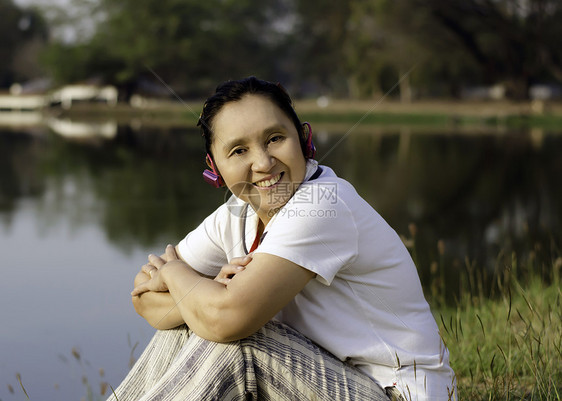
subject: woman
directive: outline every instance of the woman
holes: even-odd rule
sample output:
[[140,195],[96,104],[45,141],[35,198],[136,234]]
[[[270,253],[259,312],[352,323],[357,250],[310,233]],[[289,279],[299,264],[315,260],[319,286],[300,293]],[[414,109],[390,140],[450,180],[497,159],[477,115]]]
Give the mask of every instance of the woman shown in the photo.
[[116,392],[117,399],[168,400],[234,399],[429,400],[456,399],[454,374],[448,363],[448,355],[423,294],[414,264],[398,236],[358,194],[349,183],[337,177],[331,169],[314,161],[310,125],[300,123],[287,93],[278,85],[252,78],[223,83],[205,104],[199,122],[206,140],[207,164],[206,179],[215,186],[225,185],[234,195],[175,247],[169,246],[160,258],[152,254],[135,279],[133,303],[137,312],[159,331]]

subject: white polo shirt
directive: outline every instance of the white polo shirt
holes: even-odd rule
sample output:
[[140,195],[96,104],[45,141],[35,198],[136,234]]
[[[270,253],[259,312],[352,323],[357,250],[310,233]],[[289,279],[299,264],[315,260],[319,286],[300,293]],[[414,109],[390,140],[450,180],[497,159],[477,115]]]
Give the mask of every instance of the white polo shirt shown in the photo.
[[[416,268],[407,250],[397,234],[371,206],[359,196],[351,184],[337,176],[329,167],[321,166],[321,173],[317,179],[307,180],[316,172],[317,162],[308,161],[305,181],[290,200],[266,226],[262,241],[254,253],[267,253],[287,259],[315,273],[316,277],[276,316],[278,320],[289,325],[332,353],[340,359],[351,363],[374,379],[382,387],[395,386],[410,400],[448,400],[448,394],[454,386],[454,374],[449,365],[448,352],[440,338],[437,326],[424,297]],[[185,237],[178,245],[181,255],[189,265],[203,274],[214,276],[232,258],[245,255],[253,243],[257,228],[258,218],[252,208],[233,195],[229,200],[203,221],[201,225]]]

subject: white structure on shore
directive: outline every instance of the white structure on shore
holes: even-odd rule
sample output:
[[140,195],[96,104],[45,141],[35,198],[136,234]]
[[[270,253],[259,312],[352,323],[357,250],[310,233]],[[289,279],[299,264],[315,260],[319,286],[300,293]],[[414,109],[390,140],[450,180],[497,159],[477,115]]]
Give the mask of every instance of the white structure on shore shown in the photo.
[[73,102],[80,101],[96,102],[101,101],[106,103],[111,106],[116,106],[118,99],[118,90],[113,86],[101,86],[93,84],[81,84],[67,85],[51,92],[43,93],[25,93],[24,88],[19,84],[15,84],[10,88],[10,92],[5,94],[0,94],[0,111],[36,111],[48,106],[55,104],[59,104],[65,109],[71,109]]
[[109,139],[117,135],[117,125],[116,121],[92,122],[80,122],[65,118],[60,119],[42,111],[46,108],[58,104],[65,109],[70,109],[74,102],[104,102],[111,106],[116,106],[118,99],[118,90],[112,86],[101,86],[93,84],[86,84],[68,85],[47,93],[48,86],[38,88],[33,85],[23,87],[18,84],[13,84],[9,93],[0,93],[0,127],[6,127],[10,129],[17,129],[41,126],[46,126],[59,135],[76,140],[80,140],[92,138],[102,138]]
[[49,103],[60,103],[64,109],[70,109],[74,101],[103,101],[112,106],[116,106],[118,99],[118,90],[113,86],[105,86],[101,87],[96,85],[77,84],[75,85],[67,85],[57,90],[50,94],[49,99]]
[[6,95],[0,94],[0,111],[31,111],[41,109],[47,105],[47,98],[43,95],[14,95],[8,94]]

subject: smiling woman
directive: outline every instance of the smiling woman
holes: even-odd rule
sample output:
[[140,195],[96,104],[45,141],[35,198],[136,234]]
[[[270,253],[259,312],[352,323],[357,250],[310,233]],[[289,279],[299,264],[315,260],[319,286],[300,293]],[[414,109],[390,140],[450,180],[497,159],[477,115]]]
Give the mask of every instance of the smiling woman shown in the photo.
[[206,141],[208,166],[214,171],[205,172],[214,184],[224,183],[234,195],[175,247],[169,245],[162,256],[151,255],[136,277],[132,298],[136,311],[159,331],[115,394],[118,400],[285,399],[389,400],[456,400],[454,373],[448,364],[448,352],[442,342],[422,290],[412,259],[394,230],[363,200],[349,183],[341,179],[328,167],[315,162],[310,125],[301,123],[293,109],[291,99],[281,86],[253,78],[223,83],[205,105],[199,121]]
[[260,222],[266,225],[273,215],[272,211],[281,207],[292,197],[298,186],[304,179],[306,168],[306,161],[302,153],[297,129],[288,116],[272,102],[263,96],[244,96],[240,101],[227,103],[213,121],[214,136],[211,148],[215,164],[226,184],[239,199],[249,203],[259,216]]

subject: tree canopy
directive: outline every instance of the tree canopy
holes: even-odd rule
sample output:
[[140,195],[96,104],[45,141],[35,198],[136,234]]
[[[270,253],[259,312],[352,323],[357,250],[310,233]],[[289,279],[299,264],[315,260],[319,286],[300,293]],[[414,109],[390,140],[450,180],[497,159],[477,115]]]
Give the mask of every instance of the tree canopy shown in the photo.
[[12,0],[0,0],[0,61],[0,88],[10,86],[14,81],[31,79],[40,76],[42,72],[38,67],[38,63],[37,59],[40,49],[47,39],[47,27],[40,13],[32,9],[22,9],[13,4]]
[[[356,97],[374,96],[387,91],[399,82],[399,92],[403,100],[409,101],[414,93],[420,96],[459,96],[464,87],[502,83],[511,98],[525,98],[532,83],[562,83],[562,50],[558,38],[562,37],[562,3],[558,0],[349,0],[205,0],[73,0],[74,4],[86,5],[94,25],[92,35],[73,42],[52,39],[43,61],[58,82],[74,82],[95,76],[116,85],[127,95],[139,90],[141,81],[155,81],[157,75],[184,96],[201,96],[222,80],[251,75],[284,82],[292,92],[302,96],[325,94]],[[11,28],[5,28],[3,52],[13,51],[14,42],[6,39],[17,33],[13,21],[19,21],[16,17],[2,17],[12,21]],[[9,0],[0,0],[2,7],[11,4]]]
[[[208,0],[204,2],[197,0],[145,0],[141,2],[132,0],[101,0],[95,11],[101,11],[107,16],[97,27],[95,34],[88,41],[76,44],[68,43],[54,43],[47,56],[47,61],[58,80],[65,81],[83,79],[89,76],[97,75],[127,91],[135,90],[140,78],[153,79],[155,73],[181,93],[198,94],[202,89],[208,91],[209,82],[252,74],[263,76],[270,75],[276,68],[273,58],[276,47],[271,10],[276,6],[274,1],[260,3],[250,0]],[[61,59],[67,60],[62,66],[58,65]]]
[[411,4],[414,12],[427,12],[430,18],[420,31],[425,39],[430,40],[435,37],[426,35],[435,23],[440,30],[451,36],[452,42],[475,61],[488,82],[505,82],[510,98],[525,98],[530,84],[542,80],[557,80],[562,83],[562,49],[561,45],[562,29],[560,22],[562,15],[562,3],[558,0],[458,0],[444,2],[436,0],[398,0]]

